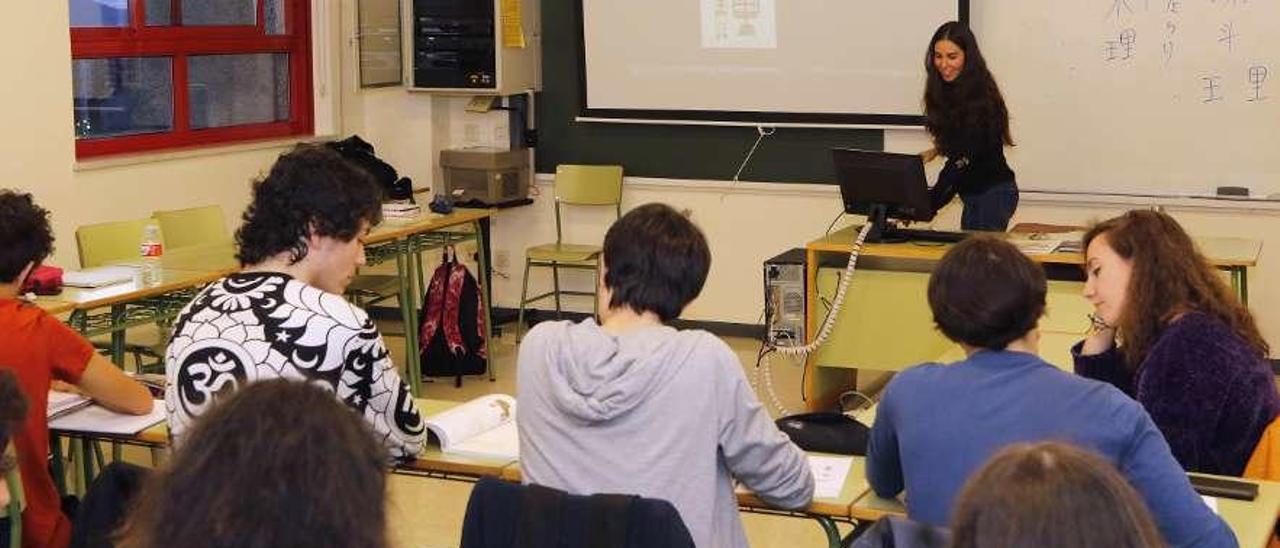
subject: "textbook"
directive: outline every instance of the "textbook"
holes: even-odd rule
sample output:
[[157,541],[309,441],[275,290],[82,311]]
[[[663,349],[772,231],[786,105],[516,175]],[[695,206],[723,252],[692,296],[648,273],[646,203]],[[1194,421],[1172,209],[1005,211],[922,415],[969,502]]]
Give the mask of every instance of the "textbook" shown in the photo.
[[446,454],[486,458],[517,460],[519,451],[518,434],[515,420],[516,402],[512,396],[501,394],[492,394],[477,398],[440,413],[425,418],[426,427],[440,442],[441,451]]

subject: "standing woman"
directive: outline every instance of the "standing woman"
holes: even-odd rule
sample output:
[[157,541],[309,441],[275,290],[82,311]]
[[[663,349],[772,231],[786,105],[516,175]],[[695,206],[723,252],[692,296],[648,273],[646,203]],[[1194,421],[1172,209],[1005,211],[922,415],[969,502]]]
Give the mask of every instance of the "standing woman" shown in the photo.
[[974,36],[966,25],[952,21],[940,26],[931,39],[925,61],[927,81],[924,97],[925,124],[935,147],[921,153],[926,164],[941,155],[946,157],[946,163],[930,195],[935,210],[947,205],[958,192],[964,205],[960,227],[965,230],[1005,231],[1017,206],[1019,197],[1014,174],[1005,159],[1003,148],[1014,144],[1010,134],[1008,112],[999,88],[987,67]]

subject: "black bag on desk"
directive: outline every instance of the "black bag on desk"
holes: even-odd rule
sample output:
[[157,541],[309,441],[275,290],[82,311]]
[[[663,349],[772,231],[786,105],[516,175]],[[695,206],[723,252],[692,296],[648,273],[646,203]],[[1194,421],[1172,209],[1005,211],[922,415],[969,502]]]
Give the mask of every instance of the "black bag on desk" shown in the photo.
[[364,140],[356,134],[346,139],[325,143],[328,147],[336,151],[350,162],[365,170],[377,180],[383,191],[385,200],[406,200],[413,201],[412,188],[412,181],[406,177],[400,177],[395,168],[385,161],[376,156],[373,145]]
[[787,416],[777,419],[776,424],[797,446],[806,451],[851,455],[865,456],[870,428],[839,412],[814,412]]
[[442,261],[433,274],[427,288],[419,320],[419,341],[421,372],[424,377],[455,377],[455,385],[460,387],[462,375],[475,375],[485,373],[487,366],[487,349],[485,337],[484,306],[476,279],[457,259],[453,246],[447,246],[442,255]]

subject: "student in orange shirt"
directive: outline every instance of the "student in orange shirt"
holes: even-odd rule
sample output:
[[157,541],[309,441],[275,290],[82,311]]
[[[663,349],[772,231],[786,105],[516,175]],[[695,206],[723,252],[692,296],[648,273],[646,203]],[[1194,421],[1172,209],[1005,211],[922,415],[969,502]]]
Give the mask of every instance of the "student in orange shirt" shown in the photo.
[[151,412],[153,400],[144,386],[125,375],[121,370],[96,352],[88,341],[40,308],[19,300],[21,285],[30,272],[46,258],[52,249],[53,239],[47,211],[35,204],[30,194],[0,189],[0,366],[12,368],[30,405],[24,423],[13,435],[27,506],[23,514],[23,547],[63,547],[69,543],[70,522],[60,509],[60,502],[47,466],[46,457],[49,446],[49,435],[46,417],[49,389],[53,380],[68,382],[105,407],[125,413],[142,414]]

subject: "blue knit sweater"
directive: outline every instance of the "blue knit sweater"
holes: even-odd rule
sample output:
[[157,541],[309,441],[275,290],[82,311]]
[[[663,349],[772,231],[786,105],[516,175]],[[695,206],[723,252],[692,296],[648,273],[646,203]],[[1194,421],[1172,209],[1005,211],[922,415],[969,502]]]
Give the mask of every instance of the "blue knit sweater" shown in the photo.
[[1234,536],[1221,519],[1213,514],[1191,487],[1165,441],[1141,406],[1112,386],[1069,374],[1029,353],[982,350],[952,365],[927,364],[900,372],[885,390],[871,434],[867,455],[867,477],[874,491],[882,497],[894,497],[905,489],[909,517],[934,525],[947,525],[954,500],[966,479],[999,449],[1016,442],[1065,441],[1094,451],[1116,465],[1146,502],[1167,542],[1172,546],[1236,546]]

